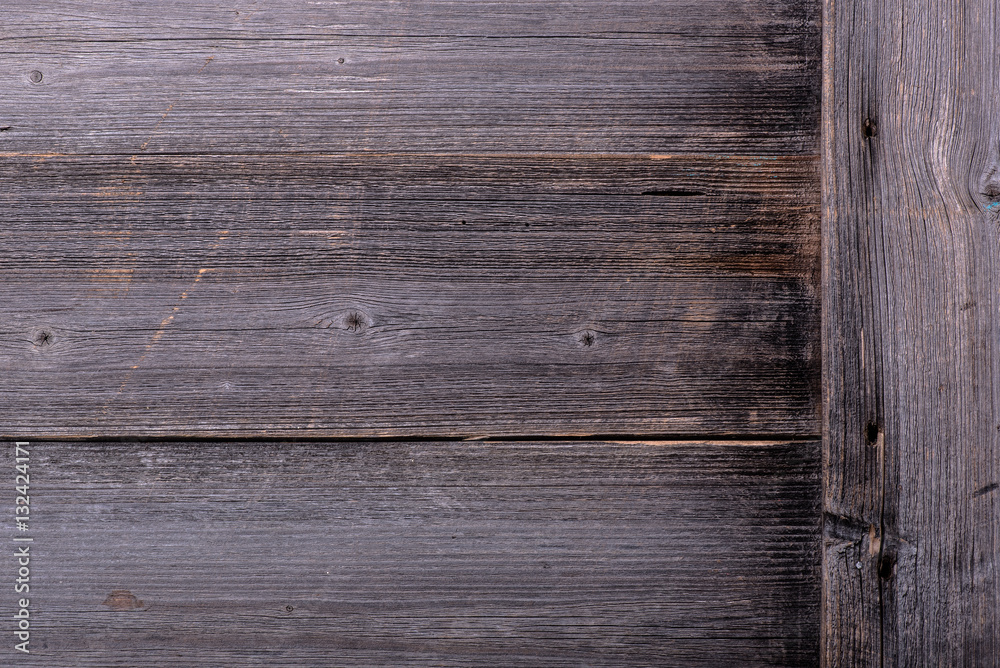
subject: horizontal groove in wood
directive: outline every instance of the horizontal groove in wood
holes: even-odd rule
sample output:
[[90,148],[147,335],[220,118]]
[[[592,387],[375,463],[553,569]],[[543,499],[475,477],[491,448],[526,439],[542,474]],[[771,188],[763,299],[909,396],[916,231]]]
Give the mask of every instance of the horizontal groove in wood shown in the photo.
[[[59,157],[7,156],[0,176],[12,186],[0,196],[8,268],[0,292],[0,364],[5,370],[3,434],[43,436],[133,435],[494,436],[626,433],[676,434],[815,433],[818,429],[818,199],[812,158],[671,156],[593,159],[394,156]],[[642,195],[651,192],[699,192],[682,196]]]
[[818,656],[819,442],[771,443],[350,443],[330,444],[270,443],[198,444],[94,442],[31,444],[33,565],[33,630],[34,665],[256,665],[313,666],[335,657],[338,665],[664,665],[813,665]]

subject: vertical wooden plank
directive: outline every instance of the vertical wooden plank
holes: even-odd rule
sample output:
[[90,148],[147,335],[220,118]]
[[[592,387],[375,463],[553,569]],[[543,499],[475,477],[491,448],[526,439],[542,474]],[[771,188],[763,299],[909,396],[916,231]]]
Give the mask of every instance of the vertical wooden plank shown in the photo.
[[998,399],[992,385],[1000,375],[997,355],[1000,198],[997,104],[1000,100],[997,4],[991,0],[891,2],[825,1],[824,209],[825,545],[824,554],[823,653],[826,666],[992,665],[997,654],[997,488],[1000,481]]

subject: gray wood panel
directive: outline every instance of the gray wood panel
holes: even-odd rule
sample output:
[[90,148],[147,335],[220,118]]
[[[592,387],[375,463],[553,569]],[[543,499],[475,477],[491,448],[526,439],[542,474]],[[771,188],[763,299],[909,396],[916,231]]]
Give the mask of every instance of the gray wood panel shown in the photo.
[[9,38],[109,41],[173,37],[212,39],[291,39],[354,36],[536,37],[587,36],[627,40],[635,36],[720,37],[729,36],[731,44],[750,37],[775,49],[798,40],[817,38],[821,5],[795,0],[746,0],[736,3],[717,0],[511,0],[421,0],[417,2],[374,2],[370,0],[353,0],[296,2],[292,0],[237,0],[226,3],[210,0],[50,0],[43,3],[24,0],[8,0],[11,17],[3,36]]
[[0,294],[0,363],[5,373],[3,432],[9,435],[239,434],[385,435],[664,434],[814,434],[818,432],[818,204],[814,158],[656,156],[652,157],[380,156],[287,156],[8,157],[1,168],[0,241],[8,251]]
[[[32,656],[23,666],[166,666],[471,665],[622,666],[815,665],[818,657],[820,442],[382,442],[355,443],[233,442],[110,442],[33,442],[30,449],[31,515],[32,561]],[[11,611],[11,587],[3,587],[0,605]],[[6,641],[0,657],[17,658]]]
[[243,8],[204,2],[31,3],[19,1],[4,6],[8,17],[0,44],[0,84],[4,91],[0,151],[19,153],[239,153],[325,151],[477,151],[700,152],[813,154],[817,151],[819,34],[817,5],[800,2],[727,2],[549,3],[447,2],[259,3]]
[[997,278],[1000,273],[998,115],[1000,55],[997,38],[1000,20],[995,1],[851,2],[826,2],[825,163],[825,426],[827,447],[824,652],[826,666],[994,666],[1000,653],[998,642],[998,481],[1000,477],[1000,395],[993,388],[1000,374]]

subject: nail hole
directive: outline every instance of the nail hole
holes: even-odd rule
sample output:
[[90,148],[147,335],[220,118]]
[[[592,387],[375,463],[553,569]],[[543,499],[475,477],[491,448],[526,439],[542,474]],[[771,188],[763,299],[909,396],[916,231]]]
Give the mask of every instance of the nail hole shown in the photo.
[[30,72],[28,77],[31,82],[36,84],[40,83],[43,79],[43,75],[39,70],[34,70]]
[[285,608],[286,612],[291,612],[294,610],[293,606],[290,605],[286,605]]
[[877,441],[879,433],[879,429],[878,425],[873,422],[867,424],[865,431],[865,436],[867,441],[869,445],[874,445]]
[[878,566],[878,576],[884,580],[887,580],[891,578],[893,574],[895,560],[892,555],[886,554],[880,558]]
[[342,58],[338,58],[338,61],[337,59],[338,64],[343,64],[345,61],[345,59],[341,57]]
[[877,125],[873,119],[867,118],[863,123],[862,127],[862,131],[863,135],[867,138],[871,138],[877,135]]

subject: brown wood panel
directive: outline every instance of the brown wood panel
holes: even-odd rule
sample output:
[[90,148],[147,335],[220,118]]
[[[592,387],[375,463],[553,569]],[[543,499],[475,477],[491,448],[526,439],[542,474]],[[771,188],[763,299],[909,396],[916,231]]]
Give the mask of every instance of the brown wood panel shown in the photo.
[[826,2],[825,163],[825,354],[826,510],[824,655],[827,666],[995,666],[998,648],[998,481],[1000,477],[1000,397],[993,387],[1000,375],[997,277],[1000,273],[998,115],[1000,55],[997,38],[1000,19],[995,1]]
[[814,158],[655,156],[435,156],[354,154],[318,156],[7,157],[1,168],[0,241],[8,250],[0,297],[0,363],[5,373],[3,431],[7,435],[239,434],[387,435],[662,434],[818,433],[818,206]]
[[[818,656],[820,442],[354,442],[36,442],[28,445],[31,493],[30,542],[31,657],[18,654],[6,640],[0,647],[3,665],[72,666],[315,666],[319,665],[776,666],[815,665]],[[12,587],[2,587],[0,606],[14,610]],[[13,470],[13,448],[7,445],[4,470]]]
[[817,6],[813,3],[754,0],[732,2],[547,3],[449,2],[257,3],[248,8],[204,2],[27,3],[20,0],[5,8],[9,17],[0,44],[0,85],[5,90],[0,150],[23,153],[261,153],[317,151],[485,151],[698,152],[816,154],[819,110]]

